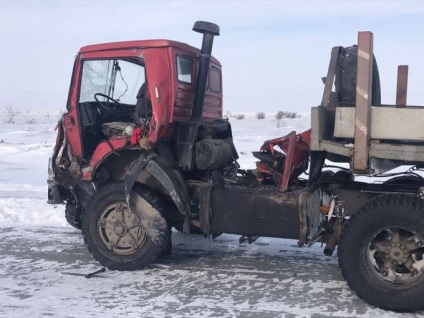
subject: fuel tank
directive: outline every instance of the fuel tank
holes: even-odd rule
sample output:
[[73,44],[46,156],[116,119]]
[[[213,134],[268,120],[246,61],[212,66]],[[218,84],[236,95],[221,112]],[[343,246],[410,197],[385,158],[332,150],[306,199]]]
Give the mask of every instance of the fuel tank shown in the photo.
[[299,239],[299,217],[300,199],[301,191],[293,191],[279,192],[275,186],[267,186],[263,185],[253,187],[248,185],[226,184],[212,189],[211,215],[211,232],[237,234],[249,236],[260,236]]

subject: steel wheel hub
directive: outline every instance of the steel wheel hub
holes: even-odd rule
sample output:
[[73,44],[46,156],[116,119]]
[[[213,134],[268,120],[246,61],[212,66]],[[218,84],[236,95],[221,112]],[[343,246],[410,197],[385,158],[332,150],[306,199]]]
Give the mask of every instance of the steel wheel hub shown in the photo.
[[417,281],[417,277],[421,281],[424,277],[424,261],[423,257],[424,251],[424,240],[413,233],[403,229],[397,228],[385,228],[375,235],[368,245],[368,250],[366,254],[368,262],[372,264],[372,272],[376,277],[392,284],[403,285],[412,283]]
[[115,234],[120,235],[118,236],[123,236],[127,232],[127,228],[123,225],[121,224],[117,224],[114,229],[115,230]]
[[99,218],[97,227],[99,236],[104,245],[112,252],[119,255],[130,255],[138,251],[143,246],[147,239],[147,235],[137,217],[129,209],[126,202],[120,202],[109,205],[104,209]]

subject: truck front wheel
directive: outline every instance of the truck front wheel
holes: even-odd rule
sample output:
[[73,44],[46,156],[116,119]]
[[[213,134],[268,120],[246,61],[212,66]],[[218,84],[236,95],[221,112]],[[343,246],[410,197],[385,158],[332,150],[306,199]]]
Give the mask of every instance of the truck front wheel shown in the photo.
[[[124,183],[113,183],[100,188],[91,199],[84,211],[82,229],[85,242],[94,258],[104,266],[116,270],[137,270],[155,260],[163,250],[169,240],[169,232],[161,213],[162,208],[154,193],[145,187],[139,187],[135,195],[140,203],[138,207],[144,208],[132,211],[128,207],[125,197]],[[149,224],[158,224],[159,228],[146,228],[146,223],[142,221],[146,214],[155,218],[154,223],[150,222]],[[148,233],[158,233],[162,234],[154,239]]]
[[424,202],[412,197],[391,195],[377,198],[369,202],[350,218],[343,229],[339,244],[338,253],[339,264],[343,275],[351,289],[355,291],[358,296],[372,305],[385,309],[397,311],[415,311],[424,309],[424,206]]
[[68,202],[66,203],[65,212],[65,217],[68,224],[77,229],[80,230],[82,229],[82,213],[80,207],[77,207],[75,202]]

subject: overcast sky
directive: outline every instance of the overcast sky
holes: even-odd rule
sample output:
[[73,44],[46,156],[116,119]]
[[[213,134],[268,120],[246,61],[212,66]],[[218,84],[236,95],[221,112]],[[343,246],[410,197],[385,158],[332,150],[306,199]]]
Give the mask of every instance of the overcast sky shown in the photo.
[[224,110],[233,112],[286,110],[307,112],[321,101],[323,85],[320,78],[326,75],[331,48],[338,45],[349,46],[357,43],[357,31],[372,31],[374,35],[374,51],[379,66],[382,86],[382,103],[395,104],[397,65],[409,64],[408,105],[424,105],[424,1],[216,1],[77,1],[73,0],[49,1],[0,0],[0,112],[6,104],[21,110],[48,110],[60,112],[65,107],[74,57],[81,46],[98,43],[129,40],[162,38],[176,40],[198,47],[201,43],[201,35],[190,30],[196,20],[210,21],[220,25],[222,35],[215,39],[213,54],[223,64]]

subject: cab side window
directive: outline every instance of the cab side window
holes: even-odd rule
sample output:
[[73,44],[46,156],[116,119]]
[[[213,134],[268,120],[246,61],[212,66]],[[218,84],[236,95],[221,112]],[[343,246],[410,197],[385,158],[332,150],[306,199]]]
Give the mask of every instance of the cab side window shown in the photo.
[[186,84],[192,84],[192,71],[193,63],[192,59],[178,55],[177,58],[177,78],[179,82]]
[[210,74],[209,78],[210,82],[210,91],[217,93],[220,93],[221,91],[221,72],[219,69],[212,67],[210,70]]

